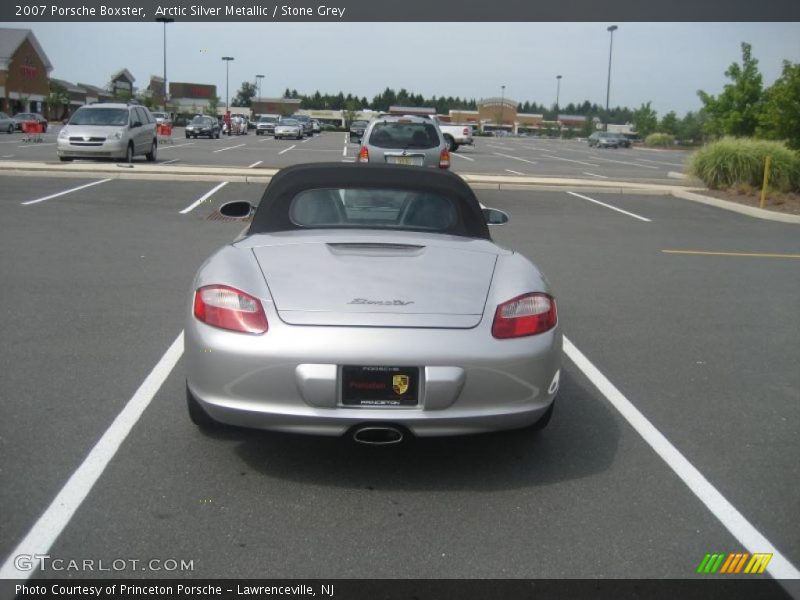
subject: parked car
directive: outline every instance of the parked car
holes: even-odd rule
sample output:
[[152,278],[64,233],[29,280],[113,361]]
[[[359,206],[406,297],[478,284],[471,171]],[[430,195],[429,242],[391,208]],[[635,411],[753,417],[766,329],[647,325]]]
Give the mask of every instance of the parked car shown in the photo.
[[156,123],[149,110],[145,106],[119,103],[103,103],[83,106],[76,111],[59,133],[57,139],[57,153],[61,161],[70,161],[76,158],[121,158],[130,164],[136,155],[145,155],[148,161],[156,161],[157,145]]
[[605,132],[593,132],[587,140],[589,147],[608,148],[618,148],[620,144],[617,134]]
[[297,139],[303,139],[303,127],[300,122],[293,118],[281,118],[276,124],[274,134],[275,139],[283,139],[289,137]]
[[298,121],[302,125],[303,129],[303,134],[307,136],[313,136],[313,126],[311,122],[311,118],[307,115],[295,114],[291,117]]
[[185,132],[186,139],[192,137],[196,139],[201,136],[210,138],[215,138],[219,139],[221,132],[219,121],[215,118],[209,116],[197,115],[186,125]]
[[554,295],[543,273],[523,255],[494,244],[488,226],[509,221],[506,213],[481,206],[470,186],[454,173],[400,166],[334,163],[297,164],[275,174],[256,209],[247,201],[227,202],[219,211],[228,218],[253,218],[245,236],[221,248],[204,263],[194,278],[185,316],[186,399],[189,419],[205,432],[224,424],[308,435],[349,436],[368,445],[398,443],[406,436],[449,436],[519,428],[542,429],[551,418],[560,380],[562,336]]
[[161,125],[165,124],[170,126],[172,123],[172,119],[169,113],[163,112],[150,112],[155,119],[157,124]]
[[16,130],[16,123],[13,118],[7,115],[6,113],[0,112],[0,131],[5,131],[6,133],[11,134]]
[[386,116],[370,122],[364,134],[360,150],[357,156],[357,162],[381,163],[433,167],[447,170],[450,166],[450,156],[448,145],[435,122],[429,119],[416,116]]
[[611,133],[610,135],[614,136],[617,140],[618,146],[619,147],[631,148],[631,142],[624,134],[620,133]]
[[46,118],[40,114],[36,113],[17,113],[13,118],[16,130],[22,130],[22,122],[30,122],[34,121],[40,123],[43,127],[45,133],[48,127],[48,122]]
[[368,121],[364,120],[356,120],[351,123],[349,131],[350,135],[350,141],[354,143],[360,142],[368,125]]
[[313,133],[320,133],[321,131],[321,125],[319,121],[315,119],[311,120],[312,125],[312,129]]
[[279,119],[279,117],[275,116],[262,115],[256,124],[256,135],[273,135],[275,131],[275,126]]

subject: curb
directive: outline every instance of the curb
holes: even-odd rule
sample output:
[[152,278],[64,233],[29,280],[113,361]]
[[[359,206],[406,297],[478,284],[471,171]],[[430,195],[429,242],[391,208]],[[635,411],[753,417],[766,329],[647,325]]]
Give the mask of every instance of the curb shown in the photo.
[[672,190],[672,196],[679,198],[704,204],[756,218],[778,222],[796,224],[800,224],[800,215],[780,213],[759,208],[739,204],[700,194],[695,190],[690,191],[676,188]]
[[[579,188],[586,192],[670,196],[707,205],[752,217],[782,223],[800,224],[800,215],[786,214],[748,206],[702,195],[700,189],[677,185],[586,180],[582,179],[488,175],[473,174],[458,174],[473,189],[502,191],[519,190],[565,191],[569,188]],[[164,180],[176,181],[180,180],[249,183],[267,184],[279,169],[261,169],[206,167],[202,166],[163,166],[143,164],[126,165],[114,163],[102,164],[74,164],[70,165],[14,161],[0,161],[0,174],[23,176],[42,176],[75,178],[95,176],[116,179]]]

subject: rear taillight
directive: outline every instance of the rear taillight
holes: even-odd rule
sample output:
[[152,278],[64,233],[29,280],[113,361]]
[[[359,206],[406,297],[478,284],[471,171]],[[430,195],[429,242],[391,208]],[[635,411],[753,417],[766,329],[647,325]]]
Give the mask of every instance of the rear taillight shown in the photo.
[[468,136],[470,133],[470,129],[465,127],[462,132],[464,136]]
[[202,322],[212,326],[233,331],[255,334],[264,334],[268,329],[268,322],[261,302],[256,298],[232,287],[221,285],[212,285],[199,288],[195,293],[194,306],[194,316]]
[[449,150],[446,148],[440,152],[439,168],[444,169],[448,169],[450,165],[450,155]]
[[362,146],[360,149],[357,160],[357,162],[369,162],[369,154],[368,150],[366,146]]
[[512,299],[501,304],[497,307],[492,327],[492,334],[495,338],[502,339],[521,337],[543,333],[555,327],[557,320],[557,313],[555,300],[550,295],[542,293],[529,293]]

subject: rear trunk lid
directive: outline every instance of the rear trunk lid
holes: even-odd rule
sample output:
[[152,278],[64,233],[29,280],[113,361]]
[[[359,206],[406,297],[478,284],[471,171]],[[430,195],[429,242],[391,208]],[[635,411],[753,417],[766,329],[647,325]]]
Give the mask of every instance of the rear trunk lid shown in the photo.
[[334,241],[288,242],[252,247],[253,252],[261,268],[281,319],[290,324],[305,325],[471,328],[480,323],[498,255],[492,244],[468,239],[444,243],[428,243],[423,239],[389,242],[351,237]]

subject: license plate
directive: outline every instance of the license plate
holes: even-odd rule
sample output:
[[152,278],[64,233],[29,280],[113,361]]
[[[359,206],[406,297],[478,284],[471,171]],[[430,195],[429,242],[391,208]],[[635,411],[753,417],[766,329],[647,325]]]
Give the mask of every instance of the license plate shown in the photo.
[[388,155],[386,158],[388,163],[392,164],[421,166],[423,163],[423,158],[419,156],[404,156]]
[[418,405],[419,369],[414,367],[360,366],[342,366],[342,404],[346,406],[373,407],[397,407],[414,406]]

